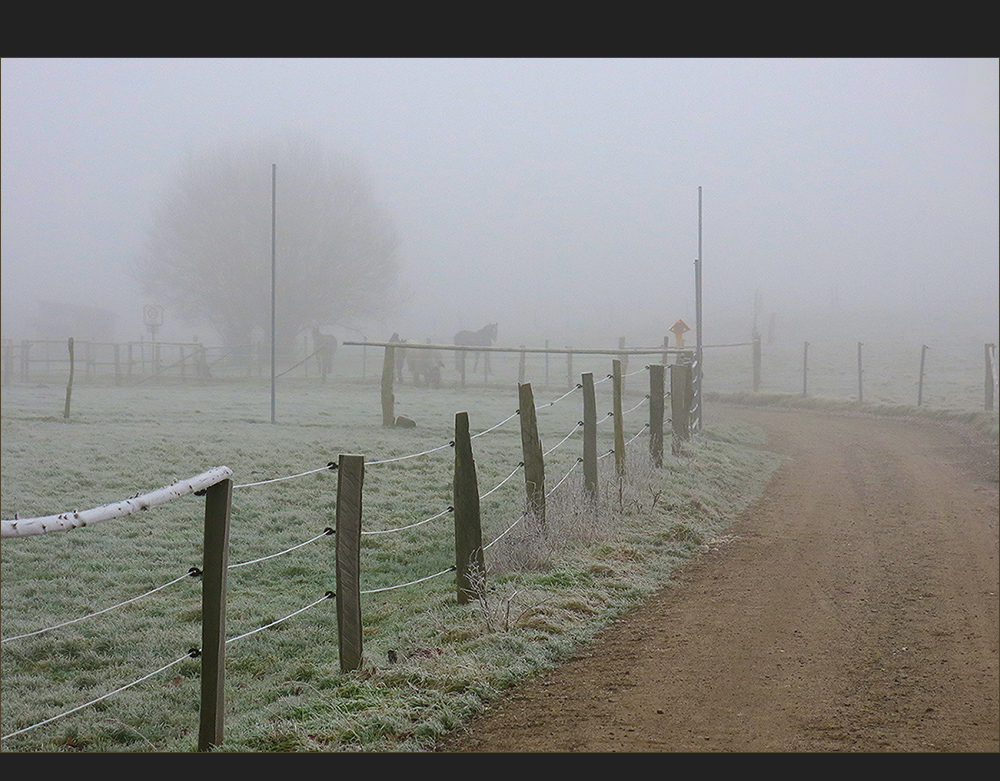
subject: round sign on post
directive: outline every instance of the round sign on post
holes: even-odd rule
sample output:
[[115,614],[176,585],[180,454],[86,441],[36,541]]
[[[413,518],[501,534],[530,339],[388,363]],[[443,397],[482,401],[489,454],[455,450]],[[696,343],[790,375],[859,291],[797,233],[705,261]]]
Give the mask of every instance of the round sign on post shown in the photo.
[[153,327],[162,325],[163,321],[163,306],[159,305],[148,305],[144,307],[144,321],[146,326]]

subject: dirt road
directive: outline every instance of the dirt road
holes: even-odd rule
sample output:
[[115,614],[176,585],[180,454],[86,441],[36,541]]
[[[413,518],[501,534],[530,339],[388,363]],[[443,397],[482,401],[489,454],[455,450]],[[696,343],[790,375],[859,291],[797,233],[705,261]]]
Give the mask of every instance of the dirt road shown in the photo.
[[716,408],[712,412],[755,422],[767,431],[768,447],[789,457],[764,494],[730,530],[730,536],[691,564],[653,600],[622,619],[583,655],[526,685],[439,750],[459,752],[545,752],[754,751],[779,752],[1000,751],[998,652],[998,496],[996,451],[944,424],[778,410]]

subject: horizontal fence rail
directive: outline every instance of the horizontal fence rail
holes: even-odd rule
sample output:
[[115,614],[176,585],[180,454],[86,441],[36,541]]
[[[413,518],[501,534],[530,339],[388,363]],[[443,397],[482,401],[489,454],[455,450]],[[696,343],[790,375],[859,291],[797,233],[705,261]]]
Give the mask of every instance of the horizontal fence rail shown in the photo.
[[37,535],[83,527],[145,510],[189,494],[200,492],[231,476],[232,472],[228,467],[219,466],[185,480],[180,480],[148,493],[136,495],[126,500],[83,511],[70,511],[57,514],[27,519],[0,520],[0,537],[21,537]]

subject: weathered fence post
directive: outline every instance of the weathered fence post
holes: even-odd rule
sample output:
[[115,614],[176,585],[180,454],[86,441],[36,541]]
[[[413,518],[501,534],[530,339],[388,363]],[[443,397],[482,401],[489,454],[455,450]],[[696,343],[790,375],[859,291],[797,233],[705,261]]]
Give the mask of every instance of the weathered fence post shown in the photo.
[[996,383],[993,366],[993,357],[995,354],[995,344],[985,344],[984,354],[985,356],[985,381],[984,385],[985,397],[985,410],[989,411],[994,408],[994,387]]
[[918,399],[917,403],[920,407],[922,404],[922,400],[923,382],[925,370],[925,359],[926,351],[929,349],[927,345],[922,345],[920,363],[920,370],[918,382]]
[[666,335],[663,338],[663,342],[662,365],[667,366],[669,362],[669,352],[668,354],[669,339]]
[[614,446],[616,470],[616,474],[620,477],[624,476],[626,471],[622,403],[622,368],[620,359],[613,359],[613,409],[614,431]]
[[[628,367],[628,354],[623,352],[619,357],[619,359],[621,361],[622,371],[621,389],[624,396],[625,391],[625,373],[627,373]],[[625,337],[619,337],[619,341],[618,345],[620,350],[625,351]]]
[[650,364],[649,368],[650,404],[649,418],[650,428],[650,453],[653,464],[657,467],[661,467],[663,462],[663,437],[665,384],[664,377],[665,366],[657,364]]
[[803,384],[802,395],[804,398],[807,394],[807,377],[808,355],[809,342],[804,342],[803,357]]
[[225,706],[225,643],[226,598],[232,481],[227,478],[206,489],[202,590],[202,644],[201,705],[198,750],[203,752],[223,741]]
[[858,399],[859,403],[863,403],[863,382],[862,351],[863,343],[859,341],[857,344],[857,363],[858,385]]
[[75,366],[74,355],[74,340],[71,336],[68,340],[69,364],[69,378],[66,390],[64,409],[64,418],[68,419],[70,414],[71,397]]
[[362,491],[364,475],[364,456],[341,454],[339,458],[336,516],[336,592],[340,670],[344,673],[359,669],[362,661],[362,636],[360,594],[360,546],[362,511]]
[[684,363],[676,363],[670,366],[671,419],[672,423],[672,451],[675,455],[680,452],[681,442],[690,439],[689,417],[690,411],[690,397],[692,381],[692,369],[690,364]]
[[[518,381],[522,385],[525,379],[526,359],[526,354],[523,350],[520,354],[519,371],[519,377]],[[524,344],[520,346],[524,349]]]
[[597,421],[595,387],[593,373],[582,373],[583,403],[583,458],[584,484],[587,495],[596,502],[598,491],[598,472],[596,442],[597,436]]
[[[567,385],[568,389],[572,389],[574,386],[573,363],[573,356],[570,351],[567,355]],[[568,345],[566,349],[570,349]]]
[[4,362],[3,385],[9,385],[12,379],[13,367],[13,340],[5,340],[4,349]]
[[394,402],[393,383],[395,371],[395,348],[389,345],[384,348],[384,357],[381,384],[381,393],[383,426],[391,426],[395,425]]
[[21,382],[27,382],[29,377],[30,352],[31,342],[28,340],[22,340],[21,343],[20,366]]
[[118,387],[121,383],[120,348],[120,346],[117,342],[114,346],[114,362],[115,384]]
[[753,390],[755,393],[759,391],[761,380],[761,338],[759,334],[755,334],[753,340],[752,356],[753,358]]
[[467,604],[473,594],[474,576],[484,571],[479,491],[475,464],[469,430],[468,412],[458,412],[455,418],[455,464],[453,488],[453,503],[455,534],[457,600],[459,604]]
[[530,382],[519,385],[519,410],[527,505],[527,511],[533,514],[541,527],[545,529],[545,492],[544,465],[541,442],[538,435],[536,413]]

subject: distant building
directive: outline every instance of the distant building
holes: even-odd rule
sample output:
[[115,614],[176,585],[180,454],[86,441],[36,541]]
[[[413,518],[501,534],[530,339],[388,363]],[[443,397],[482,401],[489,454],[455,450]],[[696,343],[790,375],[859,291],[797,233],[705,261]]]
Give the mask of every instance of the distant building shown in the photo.
[[116,340],[116,330],[115,323],[117,315],[107,310],[82,305],[48,301],[39,301],[37,313],[30,323],[36,330],[37,338],[41,340],[64,340],[70,337],[77,341],[86,341],[110,343]]

